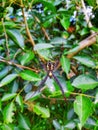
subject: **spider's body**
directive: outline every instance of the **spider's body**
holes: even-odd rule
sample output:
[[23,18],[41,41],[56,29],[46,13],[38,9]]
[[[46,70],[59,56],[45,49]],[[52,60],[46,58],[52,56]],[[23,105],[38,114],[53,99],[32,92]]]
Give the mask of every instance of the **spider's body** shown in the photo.
[[48,63],[47,61],[46,70],[48,72],[48,76],[51,78],[52,78],[54,69],[55,69],[55,64],[49,61]]
[[53,78],[54,78],[55,82],[56,81],[60,88],[63,96],[64,96],[64,100],[66,101],[66,98],[64,94],[64,91],[59,81],[55,75],[54,72],[58,64],[58,62],[56,63],[49,61],[48,61],[46,65],[47,66],[44,66],[45,71],[46,69],[47,74],[44,78],[39,85],[39,89],[38,90],[39,92],[45,83],[48,77]]

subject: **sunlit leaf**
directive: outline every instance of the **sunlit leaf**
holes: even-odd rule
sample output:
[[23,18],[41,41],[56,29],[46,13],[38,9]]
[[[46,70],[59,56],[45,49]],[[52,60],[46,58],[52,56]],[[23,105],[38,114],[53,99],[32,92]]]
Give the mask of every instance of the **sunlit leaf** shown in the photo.
[[13,118],[15,109],[14,103],[12,102],[6,106],[5,107],[3,111],[3,116],[4,122],[8,124],[8,123],[12,123],[13,122]]
[[40,80],[39,75],[32,71],[28,70],[26,70],[22,71],[19,75],[20,75],[22,79],[30,81],[39,81]]
[[12,94],[8,93],[6,94],[2,97],[1,101],[7,101],[13,99],[16,95],[16,93],[10,93]]
[[30,92],[26,94],[25,99],[26,100],[30,100],[34,101],[34,100],[38,99],[39,95],[40,97],[40,92],[37,92],[33,91],[35,92]]
[[60,21],[62,26],[63,26],[65,30],[68,29],[69,25],[70,25],[70,21],[68,17],[64,17],[63,15],[63,17]]
[[53,120],[53,127],[54,125],[55,129],[60,130],[61,128],[60,124],[57,120]]
[[8,75],[4,78],[2,79],[0,83],[0,87],[1,87],[8,84],[14,80],[18,75],[16,74],[10,74]]
[[17,94],[16,101],[19,105],[21,108],[21,112],[23,112],[23,100],[22,96],[18,95]]
[[94,80],[94,79],[87,75],[81,75],[79,76],[75,79],[74,80],[72,84],[74,87],[85,90],[93,89],[98,85],[98,81]]
[[42,107],[37,104],[35,104],[34,107],[34,111],[37,115],[41,115],[41,117],[45,118],[49,118],[50,116],[50,112],[48,108]]
[[37,50],[47,49],[55,47],[54,46],[48,43],[49,44],[45,43],[38,43],[40,44],[36,44],[34,47],[34,50],[39,51]]
[[18,45],[23,49],[24,49],[24,41],[23,37],[19,31],[19,30],[14,29],[12,30],[7,30],[7,33],[10,38]]
[[92,104],[91,100],[87,97],[81,96],[77,96],[75,101],[74,102],[74,110],[75,112],[78,116],[80,120],[80,126],[82,127],[85,123],[88,118],[92,113]]
[[64,56],[62,55],[61,59],[60,60],[62,67],[63,71],[68,75],[70,68],[70,60]]
[[94,68],[95,67],[95,63],[93,59],[91,57],[87,56],[75,56],[74,58],[77,60],[82,64],[88,66],[86,67],[90,67]]
[[34,58],[34,54],[33,51],[29,51],[23,55],[20,59],[21,64],[24,65],[30,61]]

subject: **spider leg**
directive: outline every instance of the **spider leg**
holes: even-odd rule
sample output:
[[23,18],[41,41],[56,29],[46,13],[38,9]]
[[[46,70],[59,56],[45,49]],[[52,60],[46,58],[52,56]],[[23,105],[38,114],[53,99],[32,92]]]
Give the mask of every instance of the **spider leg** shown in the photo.
[[29,96],[29,99],[33,97],[36,93],[40,92],[41,89],[46,81],[48,77],[48,72],[47,74],[41,82],[40,82],[38,90],[33,93]]
[[56,76],[52,73],[52,75],[54,79],[57,83],[59,86],[61,91],[64,98],[65,102],[67,102],[66,98],[64,94],[64,91],[59,81]]
[[39,87],[37,91],[40,91],[43,86],[45,83],[48,77],[48,73],[41,82],[40,81]]

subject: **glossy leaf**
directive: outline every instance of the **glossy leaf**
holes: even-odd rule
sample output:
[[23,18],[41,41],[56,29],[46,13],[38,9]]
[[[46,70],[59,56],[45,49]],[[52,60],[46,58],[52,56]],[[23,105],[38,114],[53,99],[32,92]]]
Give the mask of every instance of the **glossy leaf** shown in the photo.
[[19,113],[18,118],[18,120],[20,128],[22,128],[26,130],[30,130],[30,124],[28,118]]
[[87,97],[81,96],[77,96],[75,101],[74,102],[74,110],[75,112],[78,116],[80,120],[80,127],[82,127],[84,125],[88,118],[92,113],[92,104],[91,100]]
[[33,91],[35,92],[30,92],[26,94],[25,99],[26,100],[32,100],[33,101],[39,98],[40,96],[40,92],[37,92]]
[[24,65],[30,61],[34,58],[34,54],[33,51],[29,51],[23,55],[20,59],[21,64]]
[[75,56],[74,58],[80,62],[82,64],[88,66],[86,67],[90,67],[94,68],[95,67],[95,63],[93,59],[91,57],[85,56]]
[[98,81],[94,80],[94,79],[87,75],[81,75],[79,76],[75,79],[74,80],[72,84],[74,87],[85,90],[93,89],[98,85]]
[[0,79],[1,79],[7,75],[12,68],[13,67],[6,66],[8,67],[6,67],[1,71],[0,72]]
[[8,84],[14,80],[18,75],[16,74],[10,74],[8,75],[4,78],[2,79],[0,83],[0,87],[4,86]]
[[62,54],[62,56],[60,60],[62,67],[63,71],[68,75],[70,68],[70,61],[67,57],[66,59]]
[[5,107],[3,111],[3,116],[4,122],[8,124],[8,123],[12,123],[13,122],[13,118],[15,109],[14,103],[12,102],[6,106]]
[[21,112],[23,112],[23,98],[19,95],[17,95],[16,100],[16,101],[19,105],[21,108]]
[[34,107],[34,111],[37,115],[41,115],[42,118],[49,118],[50,116],[50,112],[48,108],[42,107],[37,104],[35,104]]
[[13,99],[16,95],[16,93],[11,93],[13,94],[8,93],[6,94],[2,97],[1,101],[7,101]]
[[23,37],[19,31],[19,30],[14,29],[12,30],[7,30],[7,33],[10,38],[18,45],[23,49],[24,49],[24,41]]
[[39,81],[40,80],[39,75],[32,71],[28,70],[26,70],[22,71],[19,75],[20,75],[22,79],[30,81]]
[[41,44],[36,44],[34,47],[35,52],[36,51],[40,50],[45,49],[53,48],[54,46],[48,43],[49,44],[45,43],[39,43]]

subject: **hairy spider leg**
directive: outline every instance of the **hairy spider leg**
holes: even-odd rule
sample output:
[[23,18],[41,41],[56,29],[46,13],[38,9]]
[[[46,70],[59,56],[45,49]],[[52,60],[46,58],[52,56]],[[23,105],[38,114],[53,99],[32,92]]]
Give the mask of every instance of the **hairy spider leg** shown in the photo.
[[47,72],[47,74],[44,78],[40,83],[39,86],[38,90],[39,92],[45,83],[47,79],[49,74]]
[[56,76],[52,73],[52,75],[55,81],[56,81],[60,88],[65,101],[66,102],[67,102],[66,98],[64,94],[64,91],[61,85]]
[[38,90],[33,93],[30,97],[31,99],[37,92],[41,92],[40,91],[47,79],[48,77],[48,73],[41,82],[40,82]]

